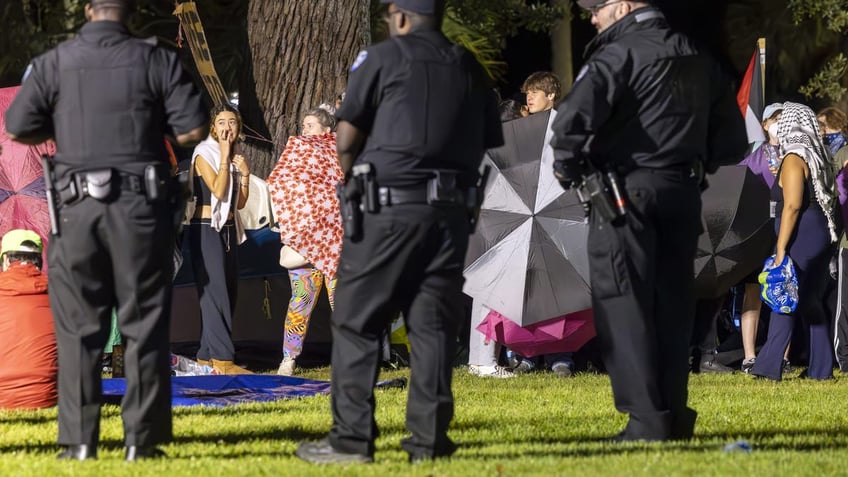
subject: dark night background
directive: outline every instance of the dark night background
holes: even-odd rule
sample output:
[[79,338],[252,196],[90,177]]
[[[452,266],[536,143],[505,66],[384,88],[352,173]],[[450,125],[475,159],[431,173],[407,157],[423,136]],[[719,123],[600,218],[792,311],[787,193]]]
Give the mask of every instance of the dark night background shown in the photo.
[[[657,0],[653,2],[662,9],[672,27],[687,34],[705,49],[710,51],[724,66],[728,73],[736,79],[743,74],[754,45],[743,57],[746,61],[740,64],[737,58],[736,65],[731,57],[722,23],[727,7],[727,0]],[[549,35],[545,33],[534,33],[524,30],[508,42],[503,55],[508,67],[501,90],[505,97],[514,97],[523,99],[519,92],[520,86],[528,75],[536,71],[551,69],[551,48]],[[573,71],[578,72],[583,63],[583,52],[585,47],[597,32],[587,19],[582,18],[575,8],[574,18],[571,25],[572,31]]]

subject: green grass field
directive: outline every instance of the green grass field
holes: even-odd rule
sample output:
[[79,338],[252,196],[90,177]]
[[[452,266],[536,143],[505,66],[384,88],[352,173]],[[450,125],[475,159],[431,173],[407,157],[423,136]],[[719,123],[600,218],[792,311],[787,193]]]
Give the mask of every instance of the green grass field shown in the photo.
[[[754,380],[743,374],[691,376],[690,403],[700,414],[693,441],[662,444],[616,444],[602,441],[622,429],[627,419],[614,411],[607,375],[579,374],[567,380],[548,374],[525,375],[508,381],[471,377],[463,367],[455,369],[456,414],[450,435],[461,447],[452,459],[409,466],[398,442],[404,435],[405,390],[377,390],[377,420],[381,430],[375,464],[342,467],[308,465],[293,456],[298,441],[321,438],[331,425],[328,396],[224,408],[175,408],[174,426],[175,442],[163,447],[170,459],[135,463],[123,463],[121,419],[117,406],[105,406],[98,462],[57,462],[55,409],[32,412],[0,412],[0,476],[110,476],[203,477],[332,475],[337,476],[412,475],[421,476],[587,476],[598,475],[703,476],[848,475],[848,377],[841,376],[824,383],[791,376],[782,383]],[[722,451],[726,444],[745,439],[754,448],[750,453]],[[303,378],[329,379],[328,368],[305,371]],[[408,370],[383,372],[382,379],[408,375]]]

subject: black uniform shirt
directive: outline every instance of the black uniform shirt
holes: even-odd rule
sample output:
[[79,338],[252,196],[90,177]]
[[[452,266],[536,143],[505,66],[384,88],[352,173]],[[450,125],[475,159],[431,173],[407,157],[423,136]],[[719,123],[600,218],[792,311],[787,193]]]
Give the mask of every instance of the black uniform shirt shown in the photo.
[[208,117],[199,92],[173,52],[156,46],[155,41],[139,39],[131,36],[124,25],[109,20],[85,23],[77,37],[62,44],[33,60],[19,92],[6,112],[6,129],[20,138],[47,132],[54,136],[57,146],[56,161],[58,165],[79,168],[114,166],[139,174],[139,165],[159,161],[168,161],[163,139],[165,134],[182,134],[205,124]]
[[727,81],[722,76],[716,63],[706,55],[700,54],[687,38],[670,30],[661,12],[649,6],[632,12],[598,35],[587,48],[588,60],[562,104],[553,125],[554,137],[551,141],[557,161],[580,160],[587,155],[596,166],[614,163],[627,167],[657,168],[687,166],[698,160],[704,161],[709,171],[721,164],[738,164],[747,145],[743,120]]
[[469,177],[476,173],[485,150],[503,144],[496,97],[482,68],[466,50],[454,45],[438,31],[423,31],[393,38],[372,46],[360,53],[352,68],[344,102],[336,115],[369,134],[364,147],[356,162],[369,162],[375,167],[378,184],[386,186],[408,186],[420,184],[430,177],[432,169],[449,169],[467,172]]

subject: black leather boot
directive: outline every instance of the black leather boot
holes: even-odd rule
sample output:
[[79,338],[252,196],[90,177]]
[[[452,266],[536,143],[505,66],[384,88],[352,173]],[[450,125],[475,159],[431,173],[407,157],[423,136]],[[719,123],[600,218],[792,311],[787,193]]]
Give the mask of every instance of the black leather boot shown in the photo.
[[125,461],[130,462],[143,459],[151,459],[166,458],[167,456],[164,451],[161,450],[154,446],[126,446]]
[[73,445],[65,446],[65,450],[60,453],[57,457],[57,459],[64,460],[79,460],[81,461],[89,459],[97,459],[97,453],[96,446],[84,445]]

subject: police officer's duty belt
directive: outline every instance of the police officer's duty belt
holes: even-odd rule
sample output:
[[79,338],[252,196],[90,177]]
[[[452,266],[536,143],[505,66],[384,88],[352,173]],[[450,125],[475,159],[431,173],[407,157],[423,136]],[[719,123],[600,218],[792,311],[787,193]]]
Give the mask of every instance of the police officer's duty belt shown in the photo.
[[[381,206],[388,206],[408,204],[428,204],[428,187],[425,185],[421,186],[404,188],[390,187],[378,187],[378,201]],[[454,196],[446,201],[457,205],[465,205],[465,194],[463,190],[456,190]]]
[[119,190],[132,192],[140,194],[146,194],[146,190],[144,177],[126,172],[113,169],[99,169],[70,173],[67,181],[61,181],[57,191],[60,204],[68,204],[76,202],[86,197],[91,197],[99,200],[111,196]]

